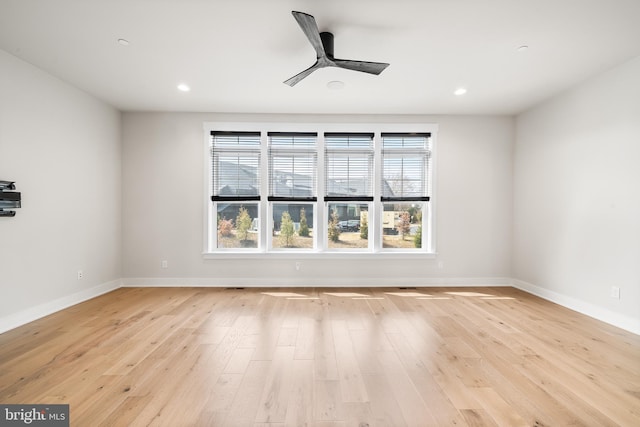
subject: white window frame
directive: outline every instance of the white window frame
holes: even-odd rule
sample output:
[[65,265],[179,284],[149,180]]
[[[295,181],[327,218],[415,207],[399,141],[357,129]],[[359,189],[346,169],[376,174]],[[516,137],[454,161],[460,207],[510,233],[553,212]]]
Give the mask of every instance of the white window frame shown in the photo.
[[[389,133],[384,132],[380,135],[382,140],[380,146],[381,153],[380,158],[382,164],[389,154],[389,159],[402,159],[401,176],[395,180],[401,182],[401,194],[389,199],[381,197],[380,209],[383,220],[380,226],[379,232],[382,239],[383,251],[398,252],[404,252],[408,250],[401,248],[384,248],[384,208],[386,204],[413,205],[420,205],[422,236],[421,247],[430,248],[431,231],[430,220],[426,223],[424,213],[428,214],[426,219],[430,219],[430,191],[432,176],[429,175],[430,169],[429,165],[433,162],[431,149],[433,141],[431,136],[422,135],[417,132],[413,133],[402,132],[398,133],[393,132]],[[420,189],[411,191],[409,195],[404,193],[406,189],[406,179],[412,177],[412,172],[420,172]],[[384,142],[385,138],[395,141],[402,140],[402,146],[391,145],[385,149]],[[412,141],[424,141],[425,145],[421,146],[405,146],[405,139]],[[410,165],[406,176],[405,171],[405,162],[407,158],[412,160],[408,163],[420,166],[419,170],[413,169]],[[382,179],[385,173],[385,166],[381,164],[381,176],[379,190],[383,192]],[[418,163],[413,162],[415,158],[422,160]],[[390,182],[394,178],[389,178]]]
[[[438,125],[419,123],[296,123],[262,122],[204,122],[203,126],[204,132],[204,188],[203,255],[204,259],[271,257],[298,258],[316,258],[320,259],[349,257],[354,258],[435,258],[437,254],[436,250],[436,191],[437,143]],[[212,190],[210,146],[211,131],[244,132],[242,131],[261,131],[261,180],[259,208],[260,232],[259,241],[261,246],[257,249],[233,251],[229,249],[221,250],[215,248],[215,235],[212,239],[212,233],[217,233],[216,214],[211,198]],[[266,199],[269,193],[268,154],[268,132],[314,132],[318,134],[317,154],[317,187],[318,201],[314,203],[313,229],[315,242],[315,249],[270,249],[272,245],[271,236],[273,217],[270,202]],[[374,201],[370,203],[368,217],[369,236],[370,242],[367,250],[340,250],[328,248],[325,223],[328,223],[328,203],[337,203],[324,201],[325,187],[324,168],[325,164],[324,133],[374,133],[374,169],[373,173],[374,193]],[[382,219],[383,203],[381,199],[381,133],[429,133],[431,140],[431,161],[430,165],[431,191],[430,201],[424,202],[422,221],[423,237],[422,248],[408,249],[391,249],[382,247]]]

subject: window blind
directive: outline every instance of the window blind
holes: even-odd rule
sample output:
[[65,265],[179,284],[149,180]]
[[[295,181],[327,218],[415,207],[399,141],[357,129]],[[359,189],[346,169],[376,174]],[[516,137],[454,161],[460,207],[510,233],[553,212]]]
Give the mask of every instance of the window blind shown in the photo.
[[431,157],[430,134],[406,134],[382,133],[382,170],[381,201],[429,201],[431,192],[430,183],[430,161]]
[[373,134],[335,133],[325,133],[325,201],[373,201]]
[[260,200],[260,132],[211,132],[212,184],[212,201],[229,200]]
[[317,133],[280,133],[274,132],[268,134],[269,140],[269,194],[268,201],[317,201]]

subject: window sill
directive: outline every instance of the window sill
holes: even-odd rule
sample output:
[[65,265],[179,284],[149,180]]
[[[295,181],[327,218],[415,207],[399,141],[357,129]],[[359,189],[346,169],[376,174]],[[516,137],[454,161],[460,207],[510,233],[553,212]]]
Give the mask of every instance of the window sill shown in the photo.
[[315,259],[319,260],[326,259],[396,259],[400,258],[405,259],[434,259],[438,256],[436,252],[416,252],[400,251],[378,252],[343,252],[337,251],[333,252],[320,252],[316,251],[302,252],[283,251],[263,252],[223,251],[225,252],[202,252],[203,259]]

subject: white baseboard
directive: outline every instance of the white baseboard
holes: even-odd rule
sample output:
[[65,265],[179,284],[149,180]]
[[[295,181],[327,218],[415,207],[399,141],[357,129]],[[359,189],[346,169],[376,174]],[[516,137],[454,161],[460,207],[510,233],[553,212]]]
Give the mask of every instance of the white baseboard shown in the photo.
[[104,294],[119,288],[122,286],[122,281],[117,279],[70,295],[11,314],[0,318],[0,333],[2,333],[54,313],[61,310]]
[[332,279],[303,277],[305,278],[286,277],[282,278],[122,278],[122,287],[245,287],[249,288],[260,287],[372,287],[433,287],[438,286],[467,287],[512,286],[512,279],[504,277],[462,278],[396,278],[392,279],[386,278],[364,278]]
[[512,283],[513,287],[555,303],[575,311],[636,334],[640,335],[640,319],[618,313],[612,311],[581,300],[558,293],[518,279],[513,279]]

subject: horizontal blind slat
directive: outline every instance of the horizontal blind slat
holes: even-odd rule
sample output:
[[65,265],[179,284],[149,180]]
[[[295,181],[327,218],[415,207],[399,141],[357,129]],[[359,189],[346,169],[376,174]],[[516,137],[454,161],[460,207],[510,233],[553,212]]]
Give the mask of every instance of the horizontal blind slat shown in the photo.
[[430,134],[419,135],[415,134],[382,134],[382,171],[381,196],[383,200],[425,200],[430,196],[429,172],[430,146]]
[[241,199],[248,198],[254,199],[259,196],[260,182],[260,133],[252,132],[212,132],[211,142],[212,148],[212,189],[212,198],[220,197]]
[[271,201],[277,198],[308,200],[317,196],[316,188],[317,170],[317,153],[316,149],[317,135],[309,133],[301,134],[269,133],[269,197]]
[[346,200],[350,198],[359,200],[373,198],[373,134],[335,134],[325,134],[325,200],[335,199]]

